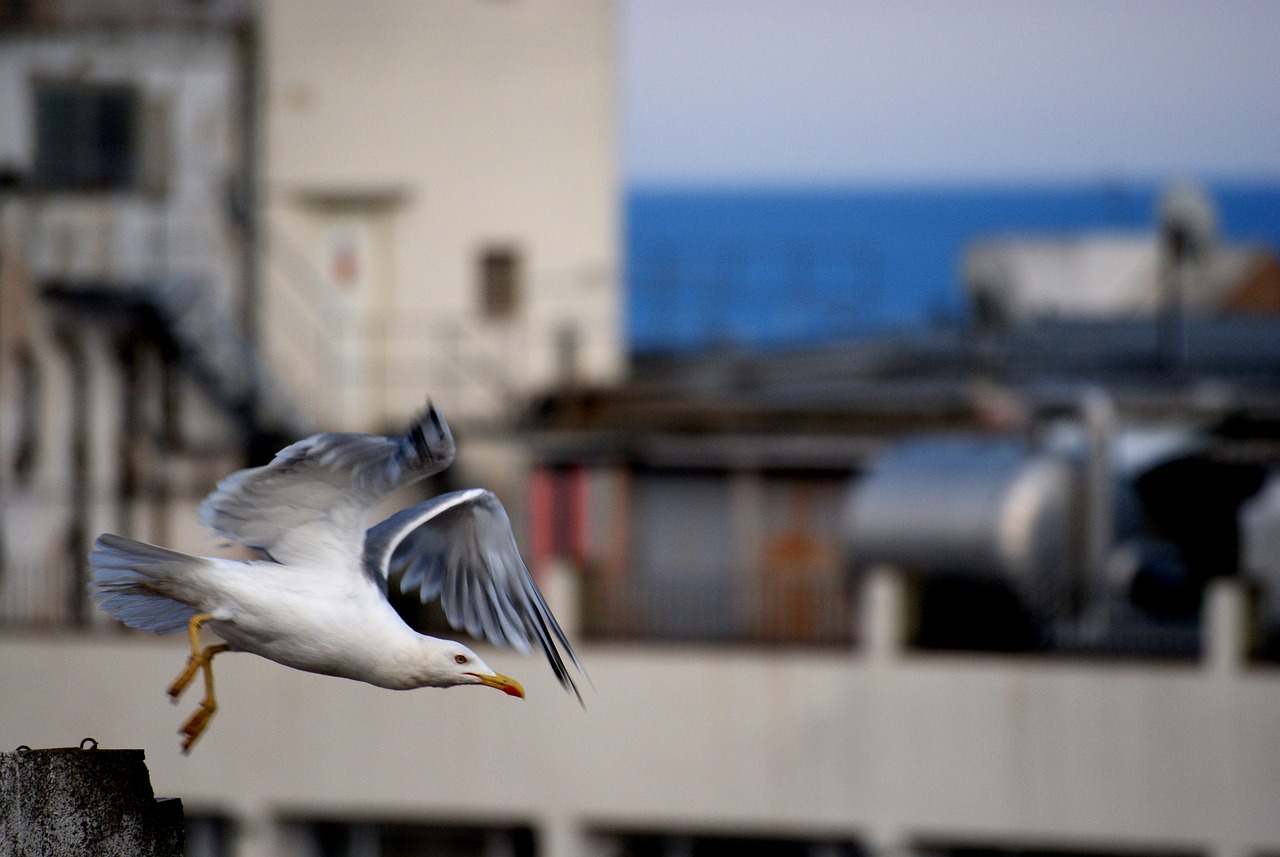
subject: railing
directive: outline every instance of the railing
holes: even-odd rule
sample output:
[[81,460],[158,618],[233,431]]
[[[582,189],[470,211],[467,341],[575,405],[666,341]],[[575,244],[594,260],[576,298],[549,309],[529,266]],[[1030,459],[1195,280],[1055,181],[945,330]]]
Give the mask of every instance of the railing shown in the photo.
[[583,633],[596,640],[639,640],[685,642],[839,645],[851,645],[854,635],[854,616],[849,589],[841,582],[813,580],[778,580],[750,583],[722,578],[702,580],[685,577],[656,580],[588,578],[583,591]]
[[[169,483],[161,497],[158,485],[143,479],[132,499],[122,499],[117,474],[93,472],[82,496],[86,508],[84,528],[78,525],[66,473],[47,474],[36,483],[16,487],[9,473],[0,473],[0,543],[5,548],[0,556],[0,628],[58,630],[118,627],[93,601],[87,555],[93,537],[102,531],[111,531],[195,553],[205,553],[214,546],[203,530],[194,526],[196,507],[216,476],[222,474],[237,457],[230,446],[224,451],[205,450],[186,460],[187,468],[201,475],[187,484]],[[45,461],[58,455],[57,449],[49,449]],[[210,484],[202,484],[206,473]]]
[[[901,652],[918,651],[912,641],[916,618],[908,605],[910,585],[902,576],[894,576],[893,639],[877,643],[866,616],[877,609],[866,601],[866,582],[807,580],[741,582],[724,580],[610,580],[588,575],[581,579],[577,617],[562,612],[569,604],[552,604],[572,636],[595,642],[876,648],[888,645]],[[88,600],[85,583],[75,577],[86,572],[59,561],[40,565],[11,563],[0,578],[0,629],[79,630],[119,627]],[[1181,623],[1153,623],[1122,612],[1103,636],[1060,633],[1056,645],[1036,653],[1037,657],[1077,656],[1182,660],[1218,657],[1204,648],[1213,624],[1203,616]],[[1251,663],[1273,666],[1279,661],[1275,649],[1259,650],[1256,617],[1248,608],[1247,588],[1236,581],[1221,581],[1214,586],[1240,592],[1239,657]],[[434,623],[418,629],[447,636],[457,634],[438,616]],[[1212,602],[1213,585],[1206,593],[1206,603]]]
[[537,310],[509,320],[491,321],[476,317],[453,305],[410,310],[380,306],[361,307],[336,293],[309,256],[295,245],[284,229],[266,224],[263,272],[271,284],[265,291],[264,338],[269,356],[291,395],[314,425],[330,428],[378,429],[401,420],[427,396],[435,398],[453,420],[508,424],[531,393],[569,378],[583,355],[574,352],[573,336],[563,336],[570,320],[589,327],[577,306],[584,294],[607,279],[597,271],[545,275],[542,280],[529,284],[529,293],[536,296]]
[[764,341],[780,344],[839,338],[874,329],[884,313],[884,254],[880,246],[845,235],[833,235],[824,240],[809,240],[776,235],[734,234],[698,237],[641,234],[631,257],[632,343],[638,351],[663,350]]
[[229,305],[237,260],[229,249],[220,207],[172,204],[148,198],[34,198],[26,203],[20,228],[33,281],[90,281],[104,283],[160,283],[178,280],[202,282],[213,294],[216,301]]
[[75,626],[79,605],[73,602],[77,589],[68,569],[54,565],[28,566],[9,561],[0,572],[0,626],[43,628],[62,628]]
[[440,401],[452,419],[486,415],[504,420],[516,411],[519,383],[512,378],[528,354],[525,329],[496,330],[457,319],[408,315],[356,317],[322,289],[300,288],[296,279],[285,279],[272,291],[267,350],[289,390],[314,425],[326,428],[377,429],[404,418],[402,409],[419,407],[428,395]]
[[594,320],[590,306],[607,313],[608,301],[597,301],[596,289],[612,289],[612,273],[588,268],[531,274],[527,287],[529,303],[510,319],[485,319],[456,307],[399,311],[384,318],[379,336],[369,340],[383,343],[383,353],[369,358],[380,361],[387,402],[416,402],[426,393],[438,398],[454,415],[466,420],[510,425],[530,397],[551,388],[607,377],[618,367],[609,367],[603,342],[614,342],[606,328],[615,322],[613,318]]
[[235,306],[239,262],[221,205],[206,201],[174,198],[31,197],[23,207],[18,226],[32,283],[58,283],[72,291],[81,288],[109,290],[154,307],[183,353],[183,359],[222,405],[254,423],[253,429],[292,432],[300,425],[286,398],[237,318]]
[[[852,645],[861,635],[858,626],[860,615],[854,601],[857,582],[843,579],[741,580],[726,576],[672,575],[660,579],[584,577],[582,584],[581,624],[584,636],[596,640],[771,644],[834,646]],[[1066,612],[1041,613],[1039,619],[1026,618],[1041,630],[1041,643],[1030,648],[1043,654],[1184,659],[1200,657],[1203,632],[1201,617],[1161,620],[1119,603],[1107,603],[1074,618]],[[909,609],[915,618],[907,623],[910,635],[900,644],[908,650],[986,651],[985,645],[968,643],[924,643],[917,604]],[[1275,651],[1254,646],[1252,657],[1258,660],[1276,660]],[[948,619],[936,609],[929,611],[934,620]],[[1017,651],[1004,646],[993,646],[990,651]],[[918,581],[906,586],[918,596]],[[967,602],[955,604],[956,610],[967,611]],[[968,623],[972,616],[955,617]]]
[[537,342],[552,337],[552,331],[539,331],[529,324],[489,325],[482,321],[433,317],[416,314],[399,314],[386,321],[380,393],[387,402],[417,402],[426,394],[434,398],[454,420],[508,421],[515,416],[531,389],[532,361]]
[[333,392],[346,388],[351,370],[342,354],[350,333],[345,310],[325,285],[321,274],[306,255],[294,245],[287,235],[264,218],[261,275],[271,285],[265,289],[260,338],[266,354],[291,396],[312,424],[329,428],[335,427],[339,416],[335,409]]

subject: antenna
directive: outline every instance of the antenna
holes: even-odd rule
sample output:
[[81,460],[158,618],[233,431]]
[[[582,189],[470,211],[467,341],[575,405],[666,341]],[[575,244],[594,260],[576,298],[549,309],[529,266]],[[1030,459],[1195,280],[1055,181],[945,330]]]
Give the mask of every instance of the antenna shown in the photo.
[[1196,183],[1184,180],[1173,184],[1161,197],[1157,212],[1163,253],[1161,306],[1158,316],[1157,348],[1162,364],[1171,372],[1177,374],[1185,368],[1187,353],[1185,314],[1186,293],[1194,277],[1199,275],[1199,264],[1212,250],[1218,239],[1218,215],[1216,207],[1206,192]]

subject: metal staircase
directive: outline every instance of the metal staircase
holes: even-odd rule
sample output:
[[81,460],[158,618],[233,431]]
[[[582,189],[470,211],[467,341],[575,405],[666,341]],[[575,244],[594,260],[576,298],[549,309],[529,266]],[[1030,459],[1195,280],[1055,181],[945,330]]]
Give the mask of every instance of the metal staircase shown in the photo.
[[178,282],[146,286],[140,290],[176,347],[181,363],[202,385],[214,400],[236,417],[251,437],[295,438],[308,434],[310,429],[279,384],[259,351],[236,323],[207,290],[195,282]]

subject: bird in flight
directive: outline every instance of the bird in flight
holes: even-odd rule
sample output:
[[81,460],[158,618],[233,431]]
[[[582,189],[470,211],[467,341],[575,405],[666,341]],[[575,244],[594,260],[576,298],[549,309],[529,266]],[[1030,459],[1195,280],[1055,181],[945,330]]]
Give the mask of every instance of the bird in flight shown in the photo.
[[[476,638],[529,653],[535,644],[543,650],[560,684],[582,701],[564,658],[584,675],[581,665],[521,559],[505,510],[494,494],[484,489],[455,490],[400,511],[369,527],[372,512],[390,493],[449,467],[457,449],[445,419],[431,404],[399,438],[349,433],[320,433],[286,447],[267,465],[239,471],[224,479],[199,507],[200,522],[258,555],[251,561],[192,556],[108,533],[99,536],[89,557],[96,597],[104,609],[128,626],[156,634],[189,632],[192,655],[167,691],[174,703],[201,671],[206,691],[199,707],[181,727],[183,753],[189,752],[217,709],[212,670],[213,656],[226,651],[250,652],[296,669],[357,680],[392,689],[483,685],[523,698],[521,684],[492,670],[466,645],[417,633],[405,623],[387,599],[388,577],[399,573],[402,592],[417,591],[423,603],[438,598],[450,625]],[[201,647],[200,628],[211,629],[224,642]]]

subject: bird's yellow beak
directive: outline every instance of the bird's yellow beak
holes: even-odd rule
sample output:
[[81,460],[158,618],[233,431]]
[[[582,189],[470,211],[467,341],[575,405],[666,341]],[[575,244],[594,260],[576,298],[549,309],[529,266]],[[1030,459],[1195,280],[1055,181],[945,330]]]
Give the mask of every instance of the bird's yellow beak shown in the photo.
[[525,695],[522,687],[519,682],[506,676],[498,674],[490,675],[483,675],[476,673],[471,673],[478,678],[483,685],[500,690],[507,694],[523,699]]

